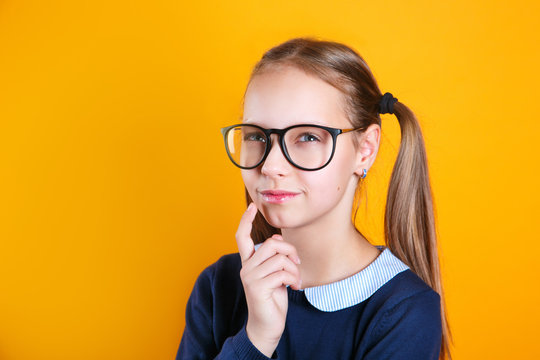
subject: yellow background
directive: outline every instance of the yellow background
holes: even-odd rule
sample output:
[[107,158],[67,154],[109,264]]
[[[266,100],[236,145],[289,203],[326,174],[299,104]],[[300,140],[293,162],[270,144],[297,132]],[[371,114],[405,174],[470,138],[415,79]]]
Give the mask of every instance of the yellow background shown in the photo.
[[[240,173],[226,157],[219,128],[234,123],[240,114],[241,98],[252,67],[266,49],[295,36],[309,35],[350,44],[362,54],[372,69],[383,92],[389,91],[419,115],[425,137],[438,217],[444,279],[450,321],[455,339],[454,359],[539,359],[540,286],[538,263],[538,147],[539,143],[538,94],[539,72],[538,1],[224,1],[188,3],[177,0],[143,1],[52,1],[2,0],[0,4],[0,359],[174,359],[183,329],[186,302],[198,273],[223,254],[237,251],[234,238],[237,222],[245,206]],[[396,117],[384,115],[381,153],[368,177],[367,209],[359,214],[358,225],[376,243],[381,243],[383,210],[387,183],[400,140]]]

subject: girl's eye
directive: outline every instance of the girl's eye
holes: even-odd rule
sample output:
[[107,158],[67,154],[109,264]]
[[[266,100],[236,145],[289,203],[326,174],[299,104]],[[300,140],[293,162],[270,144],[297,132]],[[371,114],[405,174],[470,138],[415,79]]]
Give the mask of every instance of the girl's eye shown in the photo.
[[305,133],[298,136],[297,140],[300,142],[319,142],[321,141],[319,137],[317,135],[310,133]]
[[244,141],[252,141],[265,142],[265,138],[259,133],[248,133],[244,135]]

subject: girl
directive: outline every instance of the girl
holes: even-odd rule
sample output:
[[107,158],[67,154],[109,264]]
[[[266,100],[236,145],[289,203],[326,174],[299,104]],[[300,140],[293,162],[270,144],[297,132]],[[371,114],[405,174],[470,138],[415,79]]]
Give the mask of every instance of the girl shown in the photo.
[[[236,235],[239,253],[225,255],[199,275],[187,304],[186,325],[176,359],[449,359],[449,336],[439,266],[431,191],[424,145],[419,125],[413,113],[389,93],[382,94],[365,61],[349,47],[338,43],[297,37],[269,50],[255,66],[244,96],[243,122],[222,129],[228,156],[241,170],[249,206],[240,221]],[[386,246],[374,246],[355,228],[352,213],[356,196],[377,155],[381,128],[380,113],[394,113],[400,122],[402,139],[389,187],[385,219]]]

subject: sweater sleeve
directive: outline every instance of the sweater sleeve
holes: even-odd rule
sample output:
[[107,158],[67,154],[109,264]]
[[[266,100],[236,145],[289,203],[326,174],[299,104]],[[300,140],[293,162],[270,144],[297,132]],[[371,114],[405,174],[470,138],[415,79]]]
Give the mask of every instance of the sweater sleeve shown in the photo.
[[[266,360],[270,359],[260,352],[251,342],[248,337],[244,326],[235,334],[227,338],[222,345],[217,344],[214,334],[226,327],[226,324],[218,324],[215,320],[214,315],[214,311],[219,311],[219,306],[215,306],[216,295],[213,284],[215,268],[214,264],[205,269],[198,277],[187,303],[185,316],[186,318],[184,330],[175,360],[207,360],[211,359],[222,360],[245,360],[249,359],[262,360]],[[218,330],[214,327],[223,327]]]
[[387,359],[398,360],[437,360],[439,356],[442,338],[442,332],[440,306],[440,296],[433,289],[410,296],[384,312],[372,332],[373,345],[361,359],[366,360],[382,360]]

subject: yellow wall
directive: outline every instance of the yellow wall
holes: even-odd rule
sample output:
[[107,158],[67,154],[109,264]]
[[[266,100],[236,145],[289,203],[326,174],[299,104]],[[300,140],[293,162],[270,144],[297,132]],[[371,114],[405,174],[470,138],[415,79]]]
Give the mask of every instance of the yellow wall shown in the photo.
[[[540,297],[538,260],[538,166],[539,120],[537,115],[539,72],[538,27],[538,1],[217,1],[186,5],[180,0],[142,1],[52,1],[6,0],[0,1],[0,358],[7,360],[46,359],[173,359],[184,327],[184,308],[197,274],[222,254],[236,251],[234,235],[244,204],[240,174],[225,156],[219,128],[234,122],[240,113],[241,98],[252,66],[267,48],[294,36],[309,35],[345,42],[358,50],[370,64],[383,92],[389,91],[419,114],[425,135],[436,202],[449,315],[455,339],[455,359],[530,359],[540,357],[537,341]],[[380,243],[386,184],[400,140],[395,116],[384,115],[382,152],[369,176],[368,210],[357,223],[375,243]]]

